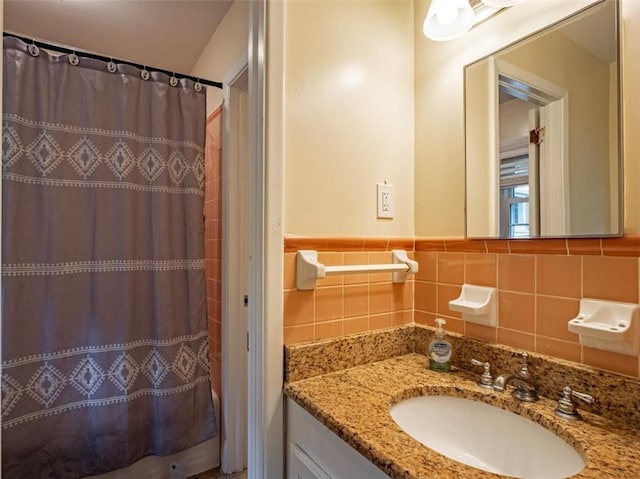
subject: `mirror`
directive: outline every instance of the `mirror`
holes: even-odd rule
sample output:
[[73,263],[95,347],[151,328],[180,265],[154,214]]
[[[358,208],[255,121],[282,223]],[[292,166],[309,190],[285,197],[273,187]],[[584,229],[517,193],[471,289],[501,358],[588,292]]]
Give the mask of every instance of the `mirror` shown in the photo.
[[597,3],[539,32],[465,67],[466,189],[466,237],[471,238],[503,238],[613,236],[622,234],[622,180],[618,14],[616,0],[607,0]]

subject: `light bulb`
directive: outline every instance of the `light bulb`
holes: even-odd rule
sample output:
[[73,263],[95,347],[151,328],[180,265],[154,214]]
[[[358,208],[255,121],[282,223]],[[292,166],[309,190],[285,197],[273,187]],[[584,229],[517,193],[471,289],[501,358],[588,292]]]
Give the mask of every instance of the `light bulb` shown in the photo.
[[444,41],[459,37],[471,28],[474,18],[474,12],[469,3],[469,0],[431,0],[427,14],[423,26],[423,31],[426,37],[437,41]]
[[456,6],[451,4],[447,4],[437,12],[436,17],[437,15],[437,20],[441,25],[446,26],[453,24],[456,20],[458,16],[458,10]]

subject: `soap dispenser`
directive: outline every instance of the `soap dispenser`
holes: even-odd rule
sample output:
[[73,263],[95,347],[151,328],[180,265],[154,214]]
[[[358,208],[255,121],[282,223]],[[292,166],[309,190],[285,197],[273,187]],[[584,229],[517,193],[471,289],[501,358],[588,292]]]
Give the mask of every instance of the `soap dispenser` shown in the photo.
[[435,333],[435,337],[431,342],[429,346],[429,369],[436,371],[445,372],[450,371],[451,365],[452,347],[450,342],[446,339],[444,330],[442,326],[447,322],[442,318],[436,318],[435,320],[437,327]]

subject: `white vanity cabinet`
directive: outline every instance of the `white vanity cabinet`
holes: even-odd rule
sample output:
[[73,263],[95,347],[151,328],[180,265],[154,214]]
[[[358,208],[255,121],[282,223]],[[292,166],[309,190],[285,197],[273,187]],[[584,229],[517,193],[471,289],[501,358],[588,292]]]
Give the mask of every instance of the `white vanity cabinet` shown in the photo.
[[370,462],[291,399],[287,399],[287,479],[391,479]]

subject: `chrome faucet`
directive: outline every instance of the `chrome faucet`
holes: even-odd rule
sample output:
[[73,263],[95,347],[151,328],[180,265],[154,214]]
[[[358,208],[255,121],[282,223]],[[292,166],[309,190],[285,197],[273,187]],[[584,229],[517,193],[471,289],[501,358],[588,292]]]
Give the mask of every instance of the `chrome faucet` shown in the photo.
[[528,355],[525,351],[522,355],[523,359],[520,369],[514,373],[504,373],[497,376],[493,384],[493,390],[500,392],[504,392],[508,385],[511,384],[515,387],[513,395],[517,400],[528,402],[533,402],[538,400],[537,389],[534,384],[531,374],[528,369]]

